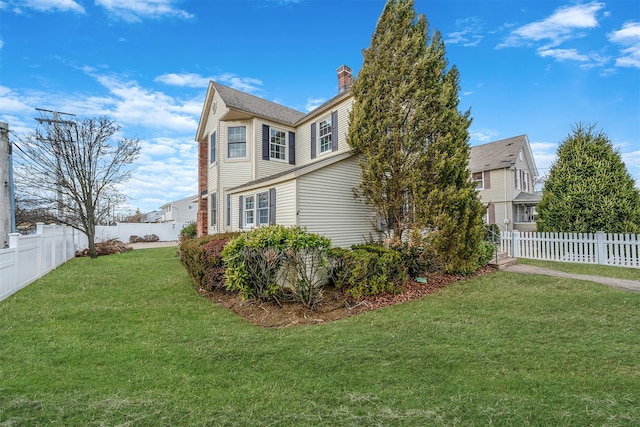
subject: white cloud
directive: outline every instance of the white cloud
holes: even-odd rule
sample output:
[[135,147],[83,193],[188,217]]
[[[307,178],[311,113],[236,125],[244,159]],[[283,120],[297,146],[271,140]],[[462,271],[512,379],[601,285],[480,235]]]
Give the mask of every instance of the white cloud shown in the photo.
[[210,79],[193,73],[182,73],[184,74],[169,73],[156,77],[154,81],[162,83],[168,85],[184,87],[190,87],[194,88],[199,87],[207,87]]
[[484,36],[483,32],[484,26],[479,18],[473,17],[461,19],[456,20],[455,25],[457,31],[452,32],[447,35],[447,39],[445,40],[445,44],[461,44],[466,47],[470,47],[477,46],[483,38]]
[[640,22],[629,22],[624,24],[622,28],[611,33],[608,36],[609,41],[622,45],[621,55],[616,60],[616,65],[620,67],[640,68]]
[[598,26],[597,14],[606,4],[599,2],[592,2],[571,6],[566,6],[556,9],[552,15],[540,21],[533,22],[517,28],[510,33],[506,40],[497,46],[498,48],[505,47],[512,47],[524,45],[528,45],[532,42],[546,42],[544,49],[546,49],[557,46],[565,41],[582,36],[581,30],[594,28]]
[[195,134],[197,127],[197,118],[191,114],[192,108],[185,110],[185,106],[179,101],[161,92],[155,91],[141,87],[134,81],[126,81],[114,76],[94,75],[97,81],[107,88],[112,96],[103,101],[113,107],[110,114],[120,123],[163,129],[191,132]]
[[305,107],[305,112],[309,112],[313,110],[323,104],[326,100],[327,99],[321,98],[311,98],[307,100]]
[[119,19],[129,22],[141,22],[144,18],[157,19],[167,17],[171,18],[186,19],[193,18],[193,15],[183,10],[174,7],[175,0],[95,0],[96,5],[104,7],[110,14]]
[[23,0],[25,1],[18,2],[14,12],[21,13],[21,8],[27,8],[36,10],[42,12],[74,12],[84,14],[85,10],[80,3],[73,0]]
[[560,144],[549,142],[530,142],[530,145],[537,168],[540,176],[548,174],[550,168],[557,158],[557,150]]
[[480,143],[484,143],[494,141],[499,133],[491,129],[479,129],[470,132],[470,136],[471,140],[479,141]]
[[577,49],[538,49],[538,54],[542,57],[551,57],[561,61],[569,60],[585,62],[590,60],[589,56],[582,54],[578,53]]

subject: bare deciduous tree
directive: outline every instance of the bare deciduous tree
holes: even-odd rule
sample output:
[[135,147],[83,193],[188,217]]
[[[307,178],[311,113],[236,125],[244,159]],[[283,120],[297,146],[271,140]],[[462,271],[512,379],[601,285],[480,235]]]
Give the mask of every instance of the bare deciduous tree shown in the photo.
[[55,114],[53,119],[42,117],[38,120],[39,126],[20,143],[16,172],[22,192],[31,194],[32,198],[39,200],[40,208],[52,213],[58,222],[74,227],[88,235],[90,257],[97,257],[95,246],[95,226],[108,217],[116,207],[124,202],[125,198],[119,187],[130,178],[132,170],[127,167],[132,164],[139,154],[140,144],[138,139],[121,138],[114,142],[114,138],[121,128],[114,121],[105,117],[76,120],[59,120]]

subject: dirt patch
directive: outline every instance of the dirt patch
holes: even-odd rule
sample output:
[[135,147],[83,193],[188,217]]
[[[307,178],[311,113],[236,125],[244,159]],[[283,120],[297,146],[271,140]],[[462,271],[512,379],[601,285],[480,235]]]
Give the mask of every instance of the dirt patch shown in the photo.
[[339,290],[330,287],[325,289],[323,301],[312,310],[298,303],[282,302],[280,306],[274,302],[244,301],[234,292],[223,290],[216,290],[209,292],[200,289],[200,294],[228,309],[255,325],[270,328],[277,328],[300,325],[320,324],[356,315],[364,312],[413,300],[435,292],[455,282],[488,274],[496,270],[490,267],[486,267],[469,276],[434,274],[426,275],[427,283],[412,281],[403,284],[401,293],[395,294],[386,293],[356,300],[345,295]]

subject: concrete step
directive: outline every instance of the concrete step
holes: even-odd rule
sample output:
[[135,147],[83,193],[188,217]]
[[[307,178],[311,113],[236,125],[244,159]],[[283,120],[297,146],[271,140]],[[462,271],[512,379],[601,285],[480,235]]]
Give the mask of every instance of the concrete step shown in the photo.
[[488,264],[493,267],[500,270],[517,264],[517,259],[506,256],[500,257],[499,255],[497,263],[495,257],[493,257],[491,261]]

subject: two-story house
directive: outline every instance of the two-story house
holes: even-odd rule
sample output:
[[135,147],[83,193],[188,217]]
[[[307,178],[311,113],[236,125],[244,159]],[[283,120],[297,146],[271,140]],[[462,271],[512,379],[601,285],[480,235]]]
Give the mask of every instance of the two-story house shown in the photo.
[[338,68],[338,95],[307,114],[210,81],[196,137],[199,147],[198,178],[199,186],[198,235],[251,229],[258,226],[275,223],[287,226],[297,225],[330,238],[335,246],[346,246],[378,237],[372,213],[368,207],[354,198],[353,189],[361,179],[356,157],[351,154],[346,139],[352,98],[348,89],[352,79],[352,70],[345,65]]
[[195,196],[185,198],[169,202],[161,206],[162,215],[159,222],[188,223],[196,221],[197,203],[194,202]]
[[469,167],[473,179],[476,183],[482,202],[487,208],[485,220],[488,224],[497,224],[501,230],[535,231],[536,207],[542,197],[534,192],[534,181],[538,173],[527,135],[522,135],[514,137],[472,147],[471,148]]
[[[361,201],[354,197],[354,189],[361,181],[357,157],[352,154],[346,140],[353,97],[348,90],[352,80],[352,70],[344,65],[338,68],[338,94],[311,112],[304,113],[214,82],[209,84],[196,136],[199,145],[198,174],[199,188],[197,222],[198,235],[244,230],[269,224],[306,227],[309,231],[329,237],[334,245],[345,247],[380,237],[373,212]],[[487,208],[487,222],[506,224],[509,229],[533,219],[534,209],[533,178],[537,173],[526,135],[472,148],[470,166],[473,179],[477,181],[481,197]]]

